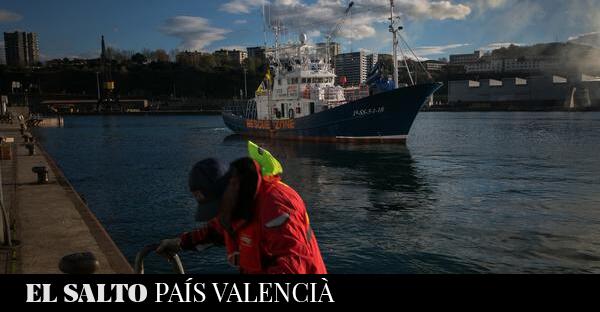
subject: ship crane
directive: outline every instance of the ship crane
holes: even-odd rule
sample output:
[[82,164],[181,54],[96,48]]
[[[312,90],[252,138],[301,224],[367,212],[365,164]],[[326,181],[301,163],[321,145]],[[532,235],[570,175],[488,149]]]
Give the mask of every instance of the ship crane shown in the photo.
[[335,38],[341,29],[342,25],[344,24],[346,20],[349,16],[354,5],[354,1],[351,1],[348,5],[348,6],[345,10],[344,14],[333,27],[326,37],[326,62],[329,66],[331,58],[330,53],[330,46],[333,38]]

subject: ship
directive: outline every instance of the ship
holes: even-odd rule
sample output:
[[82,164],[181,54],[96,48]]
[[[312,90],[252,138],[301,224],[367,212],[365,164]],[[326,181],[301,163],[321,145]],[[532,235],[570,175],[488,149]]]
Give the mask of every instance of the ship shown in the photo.
[[[395,18],[390,18],[390,30],[393,34],[394,52],[393,56],[394,72],[393,81],[383,88],[368,84],[346,87],[335,82],[344,81],[344,77],[337,78],[329,56],[329,46],[325,50],[327,55],[319,55],[319,50],[307,43],[307,37],[304,33],[299,36],[298,42],[281,45],[276,43],[275,47],[266,50],[269,64],[265,78],[257,90],[253,99],[227,107],[222,114],[225,125],[235,133],[251,137],[266,137],[276,139],[303,140],[333,142],[406,142],[411,128],[421,108],[443,84],[434,82],[407,85],[399,87],[397,65],[398,31],[403,28],[395,26]],[[353,5],[352,1],[346,13]],[[393,17],[393,1],[391,17]]]

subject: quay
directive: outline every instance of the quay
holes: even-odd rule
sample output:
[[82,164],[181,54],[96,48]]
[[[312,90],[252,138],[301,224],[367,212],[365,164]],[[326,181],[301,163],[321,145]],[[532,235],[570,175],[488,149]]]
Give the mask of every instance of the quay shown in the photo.
[[[22,273],[27,274],[32,273],[47,274],[60,273],[59,264],[63,257],[71,254],[89,252],[98,260],[99,268],[95,273],[133,273],[131,266],[100,223],[68,181],[54,161],[43,149],[39,142],[34,142],[35,150],[32,156],[20,131],[20,126],[18,121],[13,124],[0,124],[0,136],[14,139],[14,143],[3,143],[1,157],[2,198],[9,222],[13,245],[9,248],[2,235],[4,228],[0,225],[0,273]],[[47,167],[47,182],[39,183],[37,174],[32,171],[32,167]]]

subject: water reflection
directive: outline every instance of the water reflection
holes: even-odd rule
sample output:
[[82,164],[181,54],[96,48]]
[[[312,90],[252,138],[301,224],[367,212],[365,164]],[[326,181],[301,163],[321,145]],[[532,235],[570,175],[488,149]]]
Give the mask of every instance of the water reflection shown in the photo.
[[[278,141],[266,139],[254,139],[256,143],[268,150],[283,163],[284,171],[284,180],[298,191],[304,199],[311,214],[326,261],[333,272],[417,272],[425,267],[436,267],[425,260],[437,261],[448,256],[420,256],[423,242],[429,239],[425,230],[436,216],[433,212],[436,196],[426,176],[405,145],[393,144],[367,145],[342,143],[338,144],[290,141]],[[245,145],[246,138],[236,135],[225,137],[224,145]]]
[[[415,208],[423,204],[408,197],[390,198],[381,198],[381,192],[401,192],[405,194],[417,194],[429,201],[433,201],[432,191],[423,175],[419,170],[407,146],[400,144],[381,144],[371,145],[340,143],[336,144],[293,141],[283,141],[264,139],[253,139],[256,143],[268,150],[285,164],[284,169],[285,178],[317,184],[325,179],[322,175],[325,169],[332,170],[351,171],[352,174],[344,176],[344,183],[349,183],[366,186],[374,209],[395,210]],[[224,143],[244,144],[247,139],[238,135],[231,135],[224,138]]]
[[[600,170],[596,149],[600,144],[600,114],[455,114],[433,113],[420,115],[408,145],[368,145],[256,140],[280,159],[284,167],[284,180],[301,194],[311,217],[328,268],[332,273],[553,272],[600,272],[600,261],[598,193]],[[69,117],[64,128],[39,130],[44,146],[57,161],[128,258],[132,260],[140,246],[193,227],[193,201],[186,189],[187,172],[194,162],[206,157],[218,157],[227,162],[246,154],[246,139],[231,135],[218,116],[90,117]],[[219,248],[204,254],[185,254],[184,263],[194,273],[232,273]],[[168,269],[159,259],[148,263],[149,273]]]

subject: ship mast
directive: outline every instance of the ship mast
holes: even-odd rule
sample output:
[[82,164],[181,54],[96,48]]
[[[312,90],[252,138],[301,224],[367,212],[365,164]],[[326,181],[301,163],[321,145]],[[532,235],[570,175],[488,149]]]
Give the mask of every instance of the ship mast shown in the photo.
[[[397,55],[399,46],[398,32],[404,28],[401,26],[397,26],[396,21],[398,17],[394,15],[394,0],[390,0],[390,21],[389,30],[393,36],[393,71],[394,87],[396,90],[399,86],[398,69],[398,59]],[[406,58],[400,46],[400,51],[403,56],[403,60],[408,73],[411,84],[415,85],[414,84]]]
[[398,45],[397,32],[398,30],[395,25],[394,12],[394,1],[390,0],[390,16],[389,21],[390,19],[389,31],[393,34],[393,71],[394,89],[397,89],[399,87],[398,74],[398,68],[397,51]]

